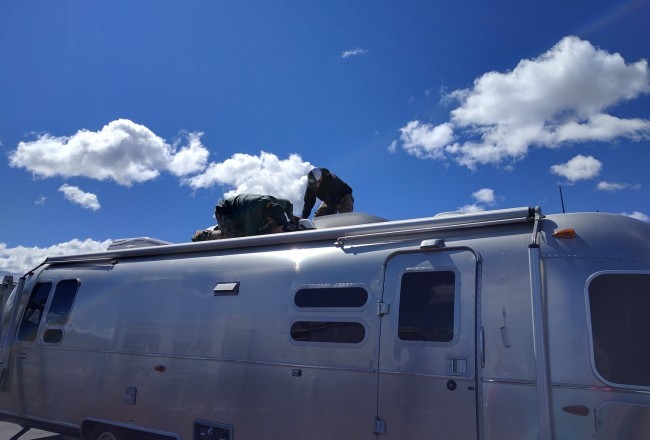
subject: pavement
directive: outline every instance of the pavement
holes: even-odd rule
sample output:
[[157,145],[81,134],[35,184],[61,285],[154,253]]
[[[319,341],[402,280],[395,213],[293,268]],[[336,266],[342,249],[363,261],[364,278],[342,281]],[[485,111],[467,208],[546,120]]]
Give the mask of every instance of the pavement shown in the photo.
[[[21,436],[16,439],[19,440],[78,440],[68,436],[63,436],[49,432],[35,429],[31,429]],[[19,433],[23,429],[18,425],[12,424],[4,421],[0,421],[0,440],[10,440]]]

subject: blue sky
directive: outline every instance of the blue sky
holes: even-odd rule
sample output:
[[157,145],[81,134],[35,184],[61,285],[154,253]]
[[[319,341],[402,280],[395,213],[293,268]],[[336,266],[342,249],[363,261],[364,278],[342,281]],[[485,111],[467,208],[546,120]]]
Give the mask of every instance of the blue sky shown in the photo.
[[299,214],[308,170],[314,165],[329,168],[353,187],[356,210],[391,219],[427,217],[440,212],[480,210],[539,205],[545,213],[561,212],[560,184],[566,211],[614,211],[649,221],[650,73],[650,0],[522,2],[518,0],[441,2],[416,0],[238,1],[39,1],[0,1],[0,264],[0,273],[19,275],[39,264],[48,255],[104,250],[111,239],[147,236],[178,243],[189,241],[194,231],[214,224],[214,205],[222,196],[245,192],[267,193],[292,200]]

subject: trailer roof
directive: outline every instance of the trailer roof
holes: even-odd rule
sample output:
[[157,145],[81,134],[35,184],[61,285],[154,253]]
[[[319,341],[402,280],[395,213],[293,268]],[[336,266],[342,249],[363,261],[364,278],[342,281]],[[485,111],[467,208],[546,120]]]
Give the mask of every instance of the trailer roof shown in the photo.
[[[167,244],[163,241],[144,237],[140,239],[143,243],[150,242],[152,246],[113,248],[103,252],[63,256],[49,257],[42,264],[49,264],[148,256],[177,254],[230,249],[332,240],[337,245],[342,246],[350,240],[384,236],[393,238],[432,231],[488,226],[509,223],[531,222],[536,215],[541,215],[541,208],[520,207],[516,208],[470,213],[447,213],[443,216],[391,221],[367,214],[357,213],[353,215],[339,214],[333,215],[331,220],[322,219],[315,222],[317,228],[308,230],[275,234],[176,244]],[[354,220],[353,224],[344,224]]]

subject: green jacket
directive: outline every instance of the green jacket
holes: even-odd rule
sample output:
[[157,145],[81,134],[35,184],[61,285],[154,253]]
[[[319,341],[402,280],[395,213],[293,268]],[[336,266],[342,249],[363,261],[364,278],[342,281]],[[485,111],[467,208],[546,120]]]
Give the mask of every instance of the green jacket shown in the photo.
[[264,208],[269,203],[276,203],[280,205],[290,219],[294,216],[292,203],[287,200],[268,195],[250,194],[240,194],[235,197],[219,201],[215,208],[215,218],[217,213],[229,216],[242,232],[244,236],[259,235],[266,232],[259,231],[267,222],[263,215]]

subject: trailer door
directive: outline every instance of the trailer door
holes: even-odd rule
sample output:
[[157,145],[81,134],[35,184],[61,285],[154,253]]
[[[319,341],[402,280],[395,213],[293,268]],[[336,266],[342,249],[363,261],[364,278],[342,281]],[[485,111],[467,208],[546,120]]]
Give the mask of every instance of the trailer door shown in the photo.
[[477,432],[475,339],[476,256],[468,250],[447,250],[441,251],[397,254],[390,258],[386,267],[382,303],[379,308],[382,317],[380,335],[380,356],[378,378],[378,414],[376,429],[380,439],[477,439]]

